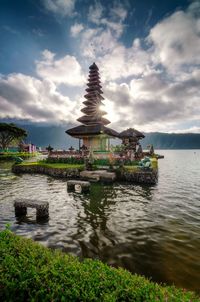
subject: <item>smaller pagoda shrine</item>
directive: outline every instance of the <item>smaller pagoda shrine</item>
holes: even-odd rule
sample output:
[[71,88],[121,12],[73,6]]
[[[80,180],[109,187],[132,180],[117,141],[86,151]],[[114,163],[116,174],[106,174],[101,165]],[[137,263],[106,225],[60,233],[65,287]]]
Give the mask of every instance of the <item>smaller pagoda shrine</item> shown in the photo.
[[122,140],[122,144],[134,150],[136,150],[136,145],[140,144],[139,143],[139,140],[145,137],[144,134],[137,130],[133,128],[129,128],[123,131],[119,134],[119,138],[123,139]]
[[82,103],[86,106],[80,110],[84,115],[76,120],[82,124],[66,131],[66,133],[73,137],[77,138],[82,140],[82,148],[87,149],[91,151],[110,151],[110,145],[109,141],[111,137],[112,138],[119,137],[119,133],[114,130],[105,126],[111,122],[104,117],[107,113],[100,108],[104,105],[102,101],[104,100],[102,95],[103,93],[99,74],[99,70],[96,64],[94,62],[89,68],[89,76],[86,91],[85,99],[87,99]]

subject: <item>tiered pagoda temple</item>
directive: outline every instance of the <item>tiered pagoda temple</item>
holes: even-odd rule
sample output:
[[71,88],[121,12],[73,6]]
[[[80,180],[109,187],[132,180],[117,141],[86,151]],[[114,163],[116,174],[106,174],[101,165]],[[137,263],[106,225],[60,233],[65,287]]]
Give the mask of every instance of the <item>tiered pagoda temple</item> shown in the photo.
[[86,91],[85,99],[87,99],[82,103],[86,106],[80,111],[84,113],[84,115],[76,120],[83,124],[73,128],[66,131],[66,133],[73,137],[77,138],[82,140],[82,145],[89,150],[94,151],[109,151],[110,147],[109,139],[112,138],[119,137],[119,133],[114,130],[105,126],[111,122],[105,118],[106,112],[101,110],[101,108],[104,104],[102,102],[104,99],[102,95],[103,93],[99,74],[99,70],[96,64],[94,62],[89,68],[89,76]]

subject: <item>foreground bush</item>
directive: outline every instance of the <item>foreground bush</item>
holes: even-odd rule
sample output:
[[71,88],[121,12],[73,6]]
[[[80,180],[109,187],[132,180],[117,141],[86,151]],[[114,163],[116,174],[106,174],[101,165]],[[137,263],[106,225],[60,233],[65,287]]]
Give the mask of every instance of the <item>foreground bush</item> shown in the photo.
[[87,260],[81,263],[77,258],[64,254],[58,251],[52,251],[28,239],[21,238],[6,230],[0,233],[0,301],[99,301],[153,301],[182,301],[200,301],[193,292],[188,292],[172,287],[164,287],[149,281],[142,277],[130,273],[122,269],[114,269],[104,264],[99,261]]

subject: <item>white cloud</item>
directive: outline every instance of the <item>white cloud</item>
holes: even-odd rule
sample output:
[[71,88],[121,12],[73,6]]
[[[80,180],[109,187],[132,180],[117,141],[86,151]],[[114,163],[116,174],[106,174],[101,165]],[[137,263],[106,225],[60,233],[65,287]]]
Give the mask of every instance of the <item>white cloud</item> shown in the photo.
[[71,25],[70,32],[72,37],[77,37],[84,28],[83,24],[77,23],[75,23],[72,27]]
[[37,73],[41,78],[50,80],[55,83],[60,84],[65,84],[73,86],[82,86],[84,83],[85,79],[80,65],[74,56],[67,55],[62,58],[57,60],[53,57],[56,55],[47,50],[46,50],[42,53],[44,58],[40,61],[36,61],[36,69]]
[[170,71],[176,72],[181,66],[200,64],[200,55],[199,57],[200,49],[200,2],[192,3],[186,11],[178,11],[174,13],[170,16],[163,20],[152,28],[149,35],[148,40],[153,43],[153,54],[154,58],[157,63],[161,63]]
[[[195,72],[189,77],[181,82],[172,82],[162,74],[157,72],[153,72],[133,80],[132,79],[129,85],[127,83],[119,84],[113,82],[105,83],[104,88],[106,98],[111,102],[110,109],[112,106],[112,110],[107,109],[111,116],[115,116],[115,127],[121,130],[125,127],[136,127],[136,126],[145,131],[172,131],[180,128],[180,124],[184,123],[200,121],[200,109],[199,105],[200,93],[199,89],[200,83],[200,73]],[[196,129],[190,129],[194,131]]]
[[50,52],[49,50],[45,49],[42,53],[43,59],[47,61],[52,62],[55,56],[55,53]]
[[123,22],[127,16],[128,13],[126,9],[120,4],[114,3],[114,6],[112,7],[108,10],[109,16],[110,17],[106,17],[105,18],[104,13],[106,10],[102,5],[100,2],[96,2],[95,4],[90,6],[89,9],[88,20],[96,25],[98,25],[103,31],[105,28],[112,31],[114,36],[119,37],[122,35],[124,28]]
[[191,127],[183,129],[179,129],[171,130],[170,133],[184,133],[182,134],[187,133],[200,133],[200,127],[194,126],[192,127]]
[[82,55],[91,59],[101,57],[105,55],[114,49],[118,44],[110,29],[104,30],[102,28],[99,28],[95,29],[88,29],[83,32],[81,41],[81,45]]
[[46,9],[56,14],[58,14],[62,16],[70,16],[74,15],[74,11],[75,5],[76,0],[43,0],[43,3]]
[[108,19],[104,18],[102,19],[101,20],[101,24],[104,25],[104,26],[112,31],[114,36],[117,38],[121,36],[123,32],[124,29],[124,25],[122,23],[118,22],[109,21]]
[[121,79],[126,78],[132,76],[137,76],[141,75],[150,71],[152,67],[151,59],[149,53],[141,48],[139,39],[136,39],[133,43],[132,47],[127,48],[119,43],[116,43],[111,51],[103,56],[97,60],[102,68],[102,79],[107,80]]
[[77,106],[77,101],[72,101],[67,97],[60,94],[56,89],[56,85],[50,81],[46,80],[41,81],[33,77],[21,74],[11,74],[6,77],[0,77],[0,101],[1,105],[0,118],[9,118],[26,119],[30,121],[37,122],[59,123],[66,122],[73,122],[76,115],[78,115]]
[[[73,102],[68,98],[59,93],[60,84],[65,84],[65,88],[73,90],[74,96],[76,92],[73,87],[84,85],[85,78],[79,61],[85,63],[95,60],[99,67],[103,85],[106,109],[108,113],[108,118],[113,122],[112,127],[120,130],[130,127],[135,127],[143,131],[172,131],[180,131],[199,132],[200,109],[199,105],[200,93],[200,71],[198,65],[200,61],[200,2],[196,1],[191,4],[188,9],[184,11],[180,10],[162,20],[152,28],[146,40],[135,39],[130,47],[126,47],[120,39],[125,27],[124,22],[127,16],[127,9],[123,6],[118,4],[110,7],[108,11],[98,2],[90,7],[88,16],[91,28],[76,22],[70,29],[71,37],[80,37],[80,57],[78,62],[76,57],[67,54],[58,60],[55,54],[46,49],[43,53],[43,58],[36,62],[36,71],[41,80],[23,75],[10,75],[5,79],[0,80],[1,102],[1,113],[2,117],[8,116],[19,117],[25,116],[31,120],[53,121],[60,120],[74,121],[80,114],[80,98],[74,98]],[[49,4],[57,5],[58,1],[49,0]],[[56,13],[55,8],[50,9]]]
[[97,3],[89,8],[89,20],[98,25],[98,27],[92,28],[87,28],[81,32],[81,51],[80,56],[83,56],[91,60],[96,60],[97,64],[101,66],[102,80],[112,80],[126,78],[132,75],[135,76],[147,72],[151,69],[151,61],[149,52],[142,49],[139,39],[135,39],[132,46],[129,48],[125,47],[122,42],[119,42],[119,38],[122,34],[124,30],[124,26],[123,22],[126,18],[128,13],[124,6],[116,2],[110,8],[107,13],[111,17],[109,18],[105,17],[105,9],[98,1]]
[[92,5],[89,7],[88,20],[93,23],[98,24],[100,23],[102,16],[103,16],[104,8],[101,4],[100,2],[97,2],[93,5]]
[[118,3],[114,3],[114,6],[111,10],[111,17],[116,18],[119,22],[120,20],[120,22],[125,20],[128,14],[128,12],[122,4]]

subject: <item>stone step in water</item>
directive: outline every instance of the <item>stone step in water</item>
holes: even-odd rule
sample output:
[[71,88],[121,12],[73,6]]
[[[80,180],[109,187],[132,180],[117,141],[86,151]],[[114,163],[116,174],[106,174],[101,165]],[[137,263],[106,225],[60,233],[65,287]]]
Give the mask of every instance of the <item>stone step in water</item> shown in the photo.
[[80,177],[83,179],[89,179],[87,180],[98,182],[98,181],[107,182],[113,182],[116,178],[116,174],[113,172],[109,172],[105,170],[97,170],[93,171],[81,171],[80,173]]
[[41,218],[45,218],[49,216],[49,203],[45,201],[41,201],[26,199],[16,199],[14,202],[15,211],[15,215],[18,216],[22,216],[27,214],[27,208],[36,208],[36,216],[38,219]]
[[68,190],[74,190],[78,189],[77,190],[82,192],[86,192],[90,190],[90,183],[89,181],[75,180],[70,180],[68,181],[67,182],[67,186]]

